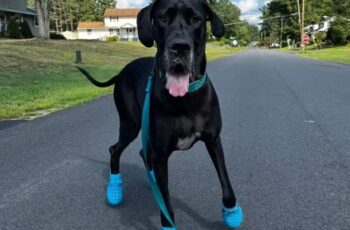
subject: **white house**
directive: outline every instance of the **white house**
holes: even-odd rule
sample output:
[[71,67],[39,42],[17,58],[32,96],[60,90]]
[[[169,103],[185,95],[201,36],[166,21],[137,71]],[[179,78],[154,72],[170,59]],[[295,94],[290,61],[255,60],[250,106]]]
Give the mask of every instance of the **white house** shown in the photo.
[[330,29],[331,24],[335,19],[335,17],[330,17],[324,16],[324,21],[321,22],[313,25],[309,25],[305,27],[304,32],[305,32],[311,35],[320,32],[328,32],[329,27]]
[[80,22],[77,29],[78,31],[78,39],[93,40],[105,40],[109,37],[116,36],[122,41],[138,41],[137,24],[137,16],[141,9],[127,9],[115,8],[113,9],[106,9],[103,22]]

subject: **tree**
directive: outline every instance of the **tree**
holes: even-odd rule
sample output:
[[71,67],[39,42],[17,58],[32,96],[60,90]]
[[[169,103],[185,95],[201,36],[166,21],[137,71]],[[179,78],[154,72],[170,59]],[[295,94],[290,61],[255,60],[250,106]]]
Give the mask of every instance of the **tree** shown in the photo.
[[31,8],[35,8],[35,0],[27,0],[27,7]]
[[48,39],[49,39],[50,27],[50,19],[51,1],[49,0],[35,0],[35,4],[37,12],[38,21],[39,27],[39,38]]
[[338,16],[335,21],[331,23],[331,26],[327,33],[327,38],[331,40],[334,44],[339,45],[346,45],[348,41],[350,38],[350,21],[342,17]]
[[[216,0],[210,0],[209,3],[214,10],[225,24],[227,24],[235,22],[240,22],[240,17],[241,13],[239,8],[230,1],[228,0],[220,0],[214,1]],[[238,28],[240,27],[239,23],[234,25],[226,26],[226,32],[225,37],[228,38],[232,36],[236,36],[237,34]]]

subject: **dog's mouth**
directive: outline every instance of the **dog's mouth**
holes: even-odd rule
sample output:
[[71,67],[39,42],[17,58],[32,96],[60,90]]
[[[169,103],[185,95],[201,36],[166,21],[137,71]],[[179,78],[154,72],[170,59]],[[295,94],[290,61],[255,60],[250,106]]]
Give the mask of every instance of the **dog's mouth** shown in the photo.
[[167,60],[166,77],[166,88],[169,92],[170,95],[174,97],[181,97],[185,96],[188,92],[189,85],[191,80],[191,66],[191,59],[190,57],[186,55],[185,57],[180,57],[176,55],[171,55],[171,52]]
[[167,84],[166,82],[166,88],[169,92],[170,95],[174,97],[181,97],[185,96],[188,92],[189,85],[190,79],[190,75],[189,73],[185,74],[171,74],[167,72],[166,75]]

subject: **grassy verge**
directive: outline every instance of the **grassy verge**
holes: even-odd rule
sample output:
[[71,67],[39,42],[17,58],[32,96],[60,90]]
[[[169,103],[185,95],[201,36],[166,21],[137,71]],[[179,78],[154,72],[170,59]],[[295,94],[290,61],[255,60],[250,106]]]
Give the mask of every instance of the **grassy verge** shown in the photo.
[[[307,57],[320,60],[327,61],[335,62],[345,64],[350,64],[350,45],[346,45],[348,46],[332,47],[328,47],[321,49],[316,49],[316,47],[315,46],[311,46],[307,48],[306,52],[298,52],[299,56]],[[282,51],[290,51],[287,49],[283,48]]]
[[[138,43],[117,43],[74,41],[12,41],[2,40],[0,46],[0,120],[16,118],[29,118],[34,117],[83,103],[96,98],[107,94],[111,92],[112,88],[102,89],[93,86],[85,80],[76,69],[74,63],[76,50],[81,50],[83,55],[83,66],[89,70],[98,80],[106,80],[120,71],[128,62],[139,57],[146,56],[154,56],[155,49],[147,49],[143,47]],[[228,49],[212,45],[208,45],[208,59],[211,60],[230,55],[239,50]]]

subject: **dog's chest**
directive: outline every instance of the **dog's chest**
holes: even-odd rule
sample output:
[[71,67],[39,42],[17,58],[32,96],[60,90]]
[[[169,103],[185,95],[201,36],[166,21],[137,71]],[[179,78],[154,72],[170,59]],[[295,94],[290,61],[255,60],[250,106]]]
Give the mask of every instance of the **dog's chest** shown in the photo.
[[183,138],[178,138],[177,143],[176,145],[177,149],[182,150],[186,150],[190,148],[194,143],[195,142],[201,137],[201,133],[199,132],[195,132],[190,136]]

